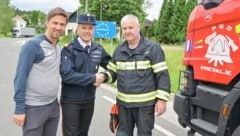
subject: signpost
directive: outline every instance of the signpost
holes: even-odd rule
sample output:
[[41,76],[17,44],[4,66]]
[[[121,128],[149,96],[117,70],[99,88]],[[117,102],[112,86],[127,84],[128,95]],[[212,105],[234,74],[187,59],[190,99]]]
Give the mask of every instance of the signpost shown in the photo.
[[116,22],[100,21],[96,21],[95,31],[94,36],[94,38],[109,38],[111,39],[116,37]]

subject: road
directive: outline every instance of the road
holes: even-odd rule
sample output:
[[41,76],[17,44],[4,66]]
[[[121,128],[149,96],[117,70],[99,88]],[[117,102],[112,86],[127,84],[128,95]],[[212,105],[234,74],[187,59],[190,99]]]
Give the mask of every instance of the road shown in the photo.
[[[1,56],[0,61],[0,136],[21,136],[22,131],[20,127],[17,126],[13,123],[12,118],[14,108],[13,93],[14,93],[13,84],[14,77],[18,56],[21,46],[25,39],[13,39],[9,38],[7,39],[0,39],[0,52]],[[97,89],[97,94],[96,98],[95,111],[89,133],[89,136],[113,136],[108,127],[109,123],[109,114],[110,108],[115,99],[116,89],[107,85],[103,84],[100,88]],[[155,125],[153,132],[153,136],[187,136],[187,129],[182,128],[177,121],[177,117],[173,110],[173,104],[172,99],[167,104],[167,110],[165,114],[161,116],[156,118]],[[62,136],[61,131],[61,122],[60,120],[59,127],[57,136]]]

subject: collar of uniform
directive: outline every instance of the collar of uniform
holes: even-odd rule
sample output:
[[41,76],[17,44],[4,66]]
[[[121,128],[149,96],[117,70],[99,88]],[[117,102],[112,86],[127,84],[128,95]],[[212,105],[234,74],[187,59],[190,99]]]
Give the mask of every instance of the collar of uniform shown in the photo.
[[[145,38],[142,36],[141,36],[138,46],[134,49],[134,53],[137,53],[138,55],[138,52],[142,51],[141,50],[146,48],[145,44],[144,40],[145,42]],[[129,49],[128,44],[128,42],[126,41],[123,43],[122,44],[120,47],[122,48],[119,50],[123,51],[127,51],[128,53],[128,47]]]
[[80,37],[76,38],[78,39],[78,41],[83,48],[85,48],[87,46],[91,46],[91,40],[87,45],[85,42],[84,43]]

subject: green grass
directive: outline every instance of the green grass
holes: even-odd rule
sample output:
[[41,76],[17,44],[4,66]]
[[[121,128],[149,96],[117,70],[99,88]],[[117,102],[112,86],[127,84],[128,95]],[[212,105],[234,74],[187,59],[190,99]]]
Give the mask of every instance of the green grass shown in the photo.
[[184,66],[182,65],[183,53],[184,53],[183,50],[184,50],[183,46],[165,46],[167,45],[163,46],[162,47],[165,53],[166,60],[168,67],[170,76],[171,84],[171,92],[174,93],[178,91],[179,72],[179,71],[184,69]]

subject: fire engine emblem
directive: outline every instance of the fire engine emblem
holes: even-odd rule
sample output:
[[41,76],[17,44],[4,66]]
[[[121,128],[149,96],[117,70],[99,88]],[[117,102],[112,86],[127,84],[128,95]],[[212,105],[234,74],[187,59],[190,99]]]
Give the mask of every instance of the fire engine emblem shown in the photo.
[[205,57],[209,59],[208,63],[213,63],[216,68],[218,64],[223,65],[225,61],[225,63],[233,63],[232,59],[230,55],[231,50],[231,48],[234,53],[238,48],[238,47],[234,42],[229,36],[226,36],[222,34],[217,34],[217,33],[215,30],[213,33],[206,37],[205,42],[208,46],[207,53],[206,52]]
[[207,22],[210,22],[212,20],[213,16],[213,15],[212,11],[208,11],[210,12],[206,12],[204,16],[204,20]]

